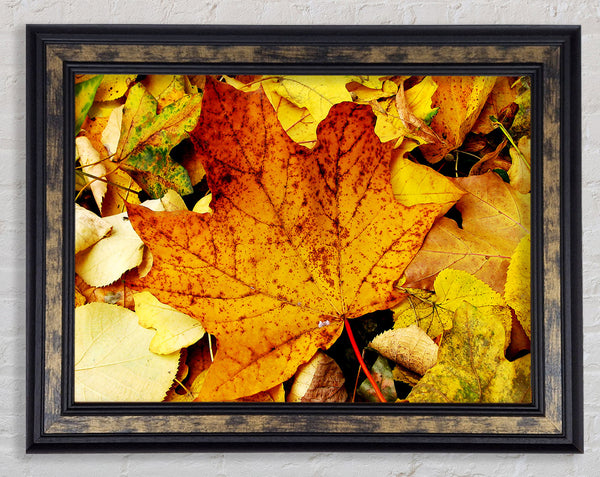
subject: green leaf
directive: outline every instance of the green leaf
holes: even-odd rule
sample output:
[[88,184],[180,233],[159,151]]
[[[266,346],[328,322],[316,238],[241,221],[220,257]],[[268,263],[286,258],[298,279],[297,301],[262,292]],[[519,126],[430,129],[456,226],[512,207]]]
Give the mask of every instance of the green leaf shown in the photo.
[[159,115],[156,114],[158,102],[149,92],[139,83],[131,88],[124,108],[119,141],[114,160],[119,162],[123,161],[123,166],[149,195],[154,198],[162,197],[167,189],[172,189],[182,195],[192,194],[193,189],[189,176],[184,167],[171,159],[170,151],[185,138],[194,128],[200,115],[202,98],[201,94],[186,95],[165,107]]
[[[387,402],[394,402],[397,398],[393,374],[391,368],[387,359],[381,356],[379,356],[371,368],[371,373]],[[357,393],[366,400],[372,402],[380,402],[373,387],[367,378],[365,379],[360,386]]]
[[78,133],[92,104],[93,104],[97,89],[102,81],[103,75],[98,75],[75,85],[75,134]]
[[493,403],[505,402],[518,403],[531,401],[531,391],[529,361],[527,356],[513,362],[506,360],[504,353],[504,329],[500,319],[494,316],[495,311],[487,309],[485,313],[465,302],[455,312],[453,327],[444,337],[439,353],[438,363],[429,370],[413,389],[407,398],[409,402]]
[[509,176],[505,170],[497,168],[498,169],[493,169],[493,173],[494,172],[500,176],[503,180],[504,182],[509,183],[510,183],[510,179]]

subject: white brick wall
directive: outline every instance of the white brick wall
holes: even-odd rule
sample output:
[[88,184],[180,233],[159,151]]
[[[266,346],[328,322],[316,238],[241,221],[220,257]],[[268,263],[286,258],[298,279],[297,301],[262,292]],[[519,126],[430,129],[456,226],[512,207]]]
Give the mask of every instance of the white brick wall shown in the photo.
[[[600,73],[600,2],[596,0],[565,1],[561,0],[490,0],[451,2],[439,0],[261,0],[128,0],[0,0],[0,141],[1,161],[0,188],[0,419],[0,476],[117,476],[200,475],[225,477],[243,475],[323,476],[332,475],[389,477],[394,476],[587,476],[598,475],[600,464],[600,256],[600,156],[600,95],[596,90]],[[585,389],[585,455],[453,454],[331,453],[325,448],[322,453],[196,454],[24,455],[24,431],[25,371],[24,359],[25,285],[24,260],[25,212],[25,23],[82,23],[309,24],[511,24],[519,23],[583,24],[583,170]]]

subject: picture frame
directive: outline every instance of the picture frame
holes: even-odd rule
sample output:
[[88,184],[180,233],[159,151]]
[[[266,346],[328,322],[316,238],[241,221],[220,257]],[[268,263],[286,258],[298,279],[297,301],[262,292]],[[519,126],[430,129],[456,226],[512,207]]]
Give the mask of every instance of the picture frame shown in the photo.
[[[581,249],[580,28],[576,26],[290,26],[27,25],[27,452],[244,451],[336,450],[404,451],[583,452]],[[94,73],[131,73],[253,74],[260,73],[344,74],[350,71],[362,74],[492,75],[532,76],[532,345],[532,403],[527,405],[501,404],[406,404],[400,405],[352,404],[181,403],[165,405],[160,403],[75,403],[73,391],[74,214],[72,200],[75,185],[73,169],[74,75]]]

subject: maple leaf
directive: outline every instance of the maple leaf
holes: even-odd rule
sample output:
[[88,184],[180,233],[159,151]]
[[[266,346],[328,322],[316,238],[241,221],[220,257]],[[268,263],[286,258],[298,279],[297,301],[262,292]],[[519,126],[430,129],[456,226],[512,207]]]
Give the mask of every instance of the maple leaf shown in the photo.
[[456,184],[467,192],[455,205],[462,215],[462,229],[455,221],[445,217],[439,219],[429,233],[421,249],[406,271],[406,287],[431,289],[436,275],[446,268],[463,270],[472,274],[486,283],[499,293],[503,295],[507,269],[511,255],[522,237],[528,234],[530,229],[530,195],[520,193],[506,183],[495,173],[490,172],[486,174],[453,180]]
[[344,103],[334,106],[318,129],[318,142],[312,150],[294,143],[284,132],[273,109],[262,90],[251,93],[240,92],[227,85],[207,79],[202,114],[192,137],[204,165],[212,195],[212,215],[188,212],[154,213],[140,206],[128,206],[131,222],[154,256],[153,269],[136,287],[145,287],[162,302],[199,319],[207,332],[217,336],[218,350],[201,391],[199,400],[231,400],[269,389],[294,375],[299,365],[309,360],[319,348],[327,349],[340,336],[344,320],[393,306],[402,294],[393,286],[420,246],[441,206],[437,203],[405,207],[394,199],[389,180],[390,144],[382,144],[372,130],[376,119],[368,106]]
[[494,317],[493,313],[480,311],[474,306],[464,302],[455,312],[453,328],[445,335],[440,347],[438,363],[429,370],[413,389],[406,399],[410,402],[456,402],[465,403],[488,402],[530,402],[531,395],[529,355],[512,362],[507,361],[504,355],[504,330],[500,319]]

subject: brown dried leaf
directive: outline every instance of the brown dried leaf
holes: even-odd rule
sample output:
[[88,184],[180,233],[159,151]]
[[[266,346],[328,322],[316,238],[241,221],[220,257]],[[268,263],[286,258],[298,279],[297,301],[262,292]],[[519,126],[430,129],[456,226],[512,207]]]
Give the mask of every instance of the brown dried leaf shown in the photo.
[[312,359],[307,363],[299,367],[296,373],[293,385],[287,398],[287,402],[345,402],[348,396],[344,386],[345,380],[342,371],[334,360],[319,350]]

